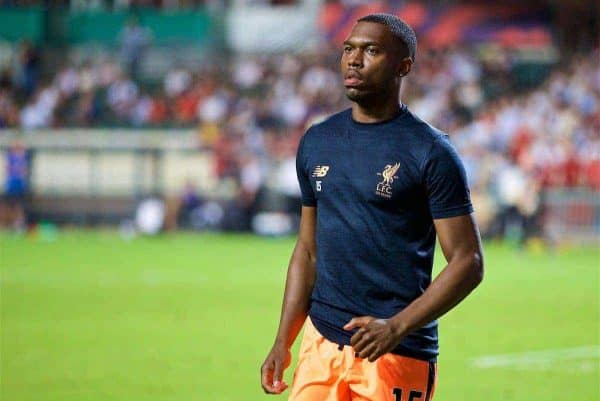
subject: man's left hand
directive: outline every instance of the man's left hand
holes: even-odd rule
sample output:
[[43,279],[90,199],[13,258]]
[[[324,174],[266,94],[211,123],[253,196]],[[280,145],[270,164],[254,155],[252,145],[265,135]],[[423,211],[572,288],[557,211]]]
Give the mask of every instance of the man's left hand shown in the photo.
[[359,330],[351,337],[351,345],[360,358],[367,359],[371,362],[377,360],[380,356],[393,350],[400,342],[402,337],[397,334],[392,325],[388,319],[378,319],[370,316],[354,317],[344,326],[344,330],[349,331],[359,327]]

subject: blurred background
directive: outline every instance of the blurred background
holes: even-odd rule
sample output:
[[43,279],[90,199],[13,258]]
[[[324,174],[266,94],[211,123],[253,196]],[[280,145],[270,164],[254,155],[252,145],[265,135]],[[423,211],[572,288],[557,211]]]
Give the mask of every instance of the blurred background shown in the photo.
[[600,73],[598,65],[598,6],[595,2],[509,1],[498,4],[482,1],[371,2],[355,1],[209,1],[175,0],[3,1],[0,15],[0,144],[4,198],[0,214],[0,225],[24,231],[41,224],[139,227],[136,216],[154,221],[153,230],[226,230],[281,234],[294,233],[299,207],[294,161],[298,140],[309,124],[349,106],[338,74],[339,46],[359,16],[380,11],[397,13],[416,29],[419,39],[419,54],[413,72],[404,82],[402,99],[417,115],[450,134],[465,163],[483,236],[524,241],[537,237],[551,242],[598,239],[600,231]]
[[[582,0],[509,1],[215,0],[0,0],[0,261],[2,265],[2,392],[6,400],[156,399],[261,400],[257,371],[275,332],[285,270],[299,218],[300,205],[294,153],[307,126],[349,106],[339,74],[340,45],[358,17],[379,11],[397,14],[414,27],[419,41],[416,63],[403,84],[402,99],[416,115],[448,133],[464,161],[491,272],[487,292],[448,318],[446,367],[478,380],[470,389],[460,388],[448,372],[440,384],[440,400],[568,400],[577,387],[579,399],[598,399],[598,287],[600,224],[600,129],[599,2]],[[477,370],[510,366],[509,362],[468,362],[477,355],[558,348],[558,356],[530,356],[503,373]],[[532,386],[526,396],[510,387],[521,379]],[[479,341],[465,341],[474,325]],[[204,347],[219,349],[219,359]],[[518,333],[506,333],[507,327],[519,327]]]

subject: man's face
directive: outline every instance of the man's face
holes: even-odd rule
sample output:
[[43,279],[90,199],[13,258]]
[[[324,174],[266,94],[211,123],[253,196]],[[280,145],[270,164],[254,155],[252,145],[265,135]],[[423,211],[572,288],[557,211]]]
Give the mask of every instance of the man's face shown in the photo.
[[396,89],[401,75],[407,73],[402,71],[400,49],[392,34],[385,25],[371,22],[358,22],[354,27],[345,42],[341,59],[341,69],[347,96],[351,101],[360,102],[368,101],[379,95],[389,94]]

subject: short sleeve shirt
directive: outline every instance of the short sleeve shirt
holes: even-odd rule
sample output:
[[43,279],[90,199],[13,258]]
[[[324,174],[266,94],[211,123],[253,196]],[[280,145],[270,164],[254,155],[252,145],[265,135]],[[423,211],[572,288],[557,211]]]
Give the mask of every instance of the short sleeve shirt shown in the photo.
[[[296,161],[303,206],[317,207],[317,276],[311,299],[309,314],[316,328],[329,340],[347,346],[353,333],[342,329],[352,317],[367,315],[389,319],[422,294],[430,286],[436,235],[433,220],[469,214],[473,211],[464,168],[447,135],[422,121],[403,106],[395,118],[380,123],[366,124],[353,121],[350,110],[346,110],[309,129],[300,141]],[[425,360],[435,360],[438,353],[437,321],[433,321],[407,336],[393,352]]]

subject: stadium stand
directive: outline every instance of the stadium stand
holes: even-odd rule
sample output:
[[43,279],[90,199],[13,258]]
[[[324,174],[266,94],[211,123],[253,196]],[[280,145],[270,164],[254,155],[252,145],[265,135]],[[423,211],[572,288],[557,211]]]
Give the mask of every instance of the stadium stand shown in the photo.
[[[348,8],[333,1],[323,6],[319,20],[325,41],[317,51],[269,54],[228,54],[225,59],[208,57],[200,64],[179,63],[174,59],[159,80],[140,73],[146,48],[152,48],[155,34],[138,20],[125,19],[113,51],[85,59],[68,52],[60,63],[44,63],[42,45],[24,40],[17,45],[4,46],[0,88],[0,127],[29,131],[44,128],[79,128],[86,127],[156,129],[190,128],[198,131],[201,149],[210,151],[215,161],[213,174],[220,180],[232,179],[238,188],[237,193],[244,210],[251,214],[268,172],[278,165],[277,187],[289,197],[297,194],[291,166],[297,142],[309,123],[348,106],[338,80],[336,46],[357,15],[369,11],[393,11],[405,16],[422,32],[424,40],[412,75],[406,80],[402,98],[417,115],[449,133],[463,157],[484,231],[491,235],[503,235],[514,216],[534,231],[539,231],[541,193],[550,188],[583,188],[600,191],[600,80],[597,48],[556,63],[548,27],[543,22],[504,24],[501,29],[489,22],[493,16],[522,17],[523,8],[511,7],[458,6],[443,10],[406,3],[397,9],[384,2]],[[538,62],[526,64],[520,44],[538,56]]]

